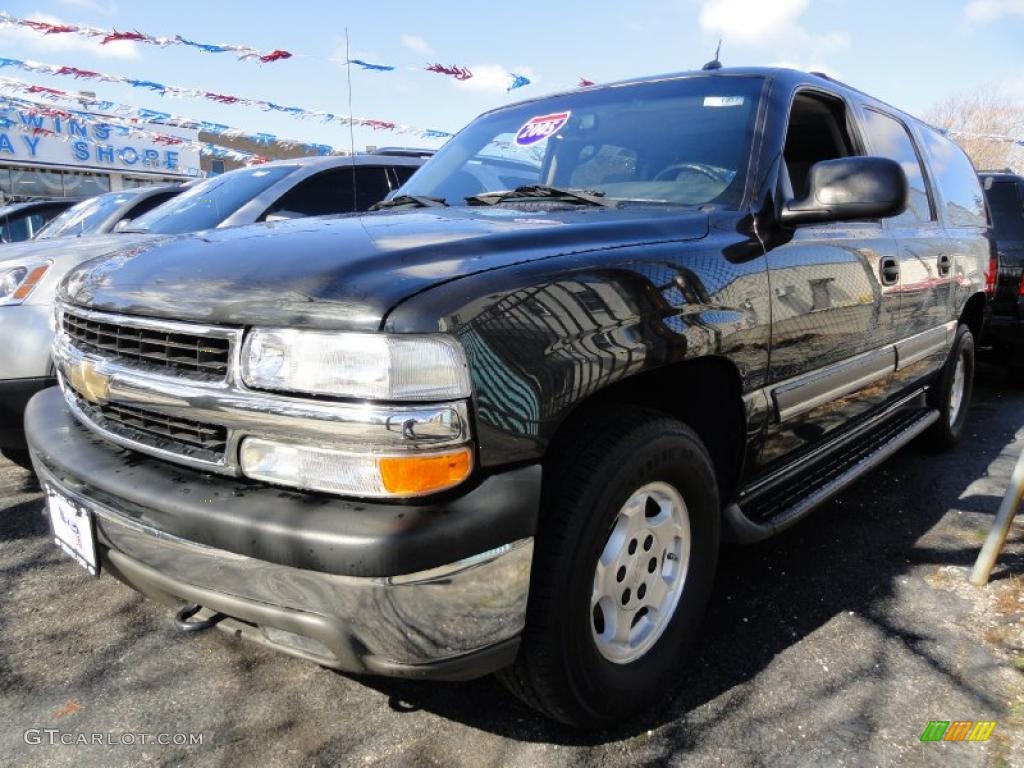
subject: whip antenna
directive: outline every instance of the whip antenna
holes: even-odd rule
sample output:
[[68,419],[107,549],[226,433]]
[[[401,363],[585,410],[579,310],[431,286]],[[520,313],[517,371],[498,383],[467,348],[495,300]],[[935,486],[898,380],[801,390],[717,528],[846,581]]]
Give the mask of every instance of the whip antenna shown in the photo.
[[352,190],[352,211],[355,212],[358,207],[355,152],[353,116],[351,65],[348,27],[345,27],[345,46],[347,81],[348,91],[348,119],[350,139],[351,176]]

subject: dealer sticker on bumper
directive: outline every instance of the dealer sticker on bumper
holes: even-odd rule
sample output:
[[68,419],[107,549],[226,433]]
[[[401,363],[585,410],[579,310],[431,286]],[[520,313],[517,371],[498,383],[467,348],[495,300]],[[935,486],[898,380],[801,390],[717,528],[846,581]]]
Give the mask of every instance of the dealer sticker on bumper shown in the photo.
[[88,510],[79,507],[63,496],[47,487],[47,508],[56,544],[75,559],[94,576],[98,573],[97,561],[92,519]]

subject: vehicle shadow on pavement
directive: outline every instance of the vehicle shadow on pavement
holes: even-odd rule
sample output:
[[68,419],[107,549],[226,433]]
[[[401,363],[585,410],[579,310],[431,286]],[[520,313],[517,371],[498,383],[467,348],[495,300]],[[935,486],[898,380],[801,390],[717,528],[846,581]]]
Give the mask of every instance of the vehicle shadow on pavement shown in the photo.
[[[941,548],[918,543],[952,509],[982,514],[983,526],[989,525],[1000,500],[996,495],[971,495],[959,500],[973,481],[985,475],[1022,426],[1001,419],[992,400],[1005,398],[1024,404],[1024,391],[1010,388],[1002,369],[980,365],[968,436],[957,449],[937,455],[914,443],[791,530],[764,544],[743,548],[727,547],[723,552],[703,636],[672,697],[654,710],[655,714],[598,734],[581,732],[547,721],[514,699],[492,678],[459,685],[369,678],[352,678],[386,695],[396,713],[425,710],[484,731],[519,740],[567,745],[595,745],[628,738],[659,728],[659,740],[674,754],[702,741],[704,731],[743,706],[752,693],[748,683],[789,648],[807,639],[841,614],[872,625],[881,645],[898,644],[959,689],[978,711],[1001,711],[1006,702],[967,679],[935,650],[935,636],[919,633],[915,616],[895,615],[888,608],[906,574],[916,566],[971,566],[981,545],[977,520],[962,535],[944,539]],[[835,683],[835,674],[804,664],[783,698],[796,701],[810,714],[845,687],[885,673],[882,651],[853,649],[855,669]],[[878,729],[877,714],[867,707],[843,727],[866,734]],[[1005,554],[993,579],[1024,572],[1024,557]],[[691,710],[715,700],[714,716],[691,717]],[[937,499],[939,504],[916,503],[920,499]]]

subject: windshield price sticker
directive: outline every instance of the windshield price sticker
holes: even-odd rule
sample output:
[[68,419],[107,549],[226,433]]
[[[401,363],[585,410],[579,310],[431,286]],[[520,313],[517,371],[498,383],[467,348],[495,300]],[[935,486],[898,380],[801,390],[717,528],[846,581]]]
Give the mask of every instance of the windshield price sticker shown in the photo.
[[744,97],[740,96],[706,96],[703,102],[703,106],[708,107],[718,107],[741,106],[744,102]]
[[515,138],[515,143],[520,146],[529,146],[549,138],[566,125],[571,115],[571,111],[567,111],[534,117],[529,119],[518,131]]

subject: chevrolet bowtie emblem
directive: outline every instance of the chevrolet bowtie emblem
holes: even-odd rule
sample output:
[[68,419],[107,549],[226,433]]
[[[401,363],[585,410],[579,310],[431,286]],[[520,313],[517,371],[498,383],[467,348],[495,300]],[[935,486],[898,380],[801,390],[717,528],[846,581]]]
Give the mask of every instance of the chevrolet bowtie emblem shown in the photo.
[[95,366],[91,361],[83,360],[71,366],[69,372],[69,377],[72,387],[86,400],[90,403],[95,404],[106,401],[109,393],[110,377],[96,370]]

